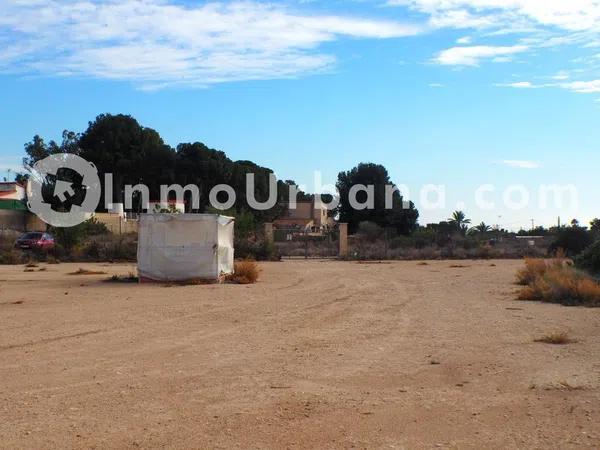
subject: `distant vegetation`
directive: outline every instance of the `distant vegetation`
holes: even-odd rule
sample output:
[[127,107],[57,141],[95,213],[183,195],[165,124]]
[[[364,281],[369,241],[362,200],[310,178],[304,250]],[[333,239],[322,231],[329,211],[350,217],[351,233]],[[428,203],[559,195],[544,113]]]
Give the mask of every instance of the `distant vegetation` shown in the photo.
[[[31,165],[51,154],[62,153],[78,154],[96,165],[102,180],[105,173],[112,173],[114,178],[114,201],[123,201],[123,185],[147,184],[152,200],[160,197],[160,185],[197,185],[200,190],[200,205],[193,209],[190,192],[185,193],[188,212],[217,212],[208,205],[208,193],[217,184],[228,184],[235,190],[237,200],[232,209],[223,213],[236,217],[236,254],[244,258],[277,259],[277,248],[265,242],[261,232],[263,223],[272,221],[284,212],[291,188],[297,184],[292,180],[277,180],[277,205],[268,211],[255,211],[249,208],[245,174],[255,173],[255,197],[262,203],[269,197],[269,177],[274,171],[247,160],[233,161],[222,151],[211,148],[200,142],[179,143],[174,149],[166,144],[157,131],[141,125],[132,116],[104,114],[95,118],[82,133],[64,130],[61,142],[47,141],[37,135],[25,145],[25,163]],[[391,198],[391,209],[386,209],[386,185],[394,184],[384,166],[370,163],[361,163],[355,167],[339,173],[336,185],[339,192],[339,206],[329,214],[349,224],[349,231],[356,236],[350,242],[351,257],[358,259],[400,258],[404,259],[513,257],[550,255],[560,251],[576,259],[578,266],[586,270],[599,272],[598,245],[591,245],[600,239],[600,219],[594,219],[588,229],[574,220],[569,226],[523,230],[515,234],[484,222],[474,225],[464,211],[456,211],[446,220],[436,224],[418,225],[419,213],[414,204],[405,200],[401,192],[395,191]],[[110,236],[104,227],[92,221],[73,228],[51,230],[57,237],[56,259],[114,260],[135,258],[135,238]],[[356,184],[374,185],[374,209],[355,209],[350,204],[350,188]],[[14,261],[20,254],[12,249],[11,242],[0,243],[0,263]],[[527,246],[527,240],[516,242],[515,236],[543,238],[533,246]],[[60,176],[76,184],[81,182],[74,173],[67,173]],[[134,197],[133,210],[138,212],[142,206],[140,197]],[[314,196],[300,191],[297,200],[311,200]],[[366,199],[366,193],[359,191],[357,197],[359,203]],[[70,200],[75,204],[81,198],[77,195]],[[329,245],[335,245],[334,238],[328,238]],[[22,182],[25,175],[19,174],[16,178]],[[333,197],[328,195],[322,199],[327,202]],[[305,243],[288,243],[303,247]]]
[[[363,163],[347,172],[341,172],[338,176],[337,187],[340,201],[337,211],[340,222],[348,223],[350,233],[357,232],[360,222],[369,222],[381,227],[393,229],[397,233],[401,235],[408,235],[416,230],[419,214],[412,202],[403,205],[404,200],[400,192],[395,191],[391,199],[391,208],[386,209],[386,186],[394,185],[385,167],[381,165]],[[354,209],[349,201],[351,188],[358,185],[374,186],[373,197],[373,209]],[[359,191],[356,196],[357,203],[366,203],[367,192]]]
[[580,305],[600,307],[600,283],[588,274],[573,267],[568,260],[560,256],[550,260],[534,259],[526,259],[524,268],[517,273],[517,282],[524,286],[519,293],[519,300],[532,300],[563,304],[569,306]]

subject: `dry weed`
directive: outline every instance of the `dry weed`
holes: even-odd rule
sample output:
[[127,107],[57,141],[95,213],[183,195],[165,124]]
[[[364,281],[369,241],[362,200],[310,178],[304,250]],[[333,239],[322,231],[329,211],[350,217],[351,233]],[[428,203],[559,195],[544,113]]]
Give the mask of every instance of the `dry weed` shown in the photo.
[[69,273],[69,275],[105,275],[106,273],[107,272],[98,271],[94,271],[81,268],[80,267],[77,271]]
[[551,260],[530,259],[525,261],[526,267],[517,272],[517,283],[524,285],[518,295],[518,300],[533,300],[572,305],[600,306],[600,284],[588,275],[575,269],[564,259],[558,258]]
[[564,345],[578,342],[574,339],[570,338],[568,332],[562,331],[560,332],[554,332],[546,335],[540,338],[534,340],[534,342],[541,343],[556,345]]
[[242,284],[252,284],[256,283],[259,277],[260,270],[256,261],[248,260],[235,262],[234,273],[226,277],[226,281],[233,283]]

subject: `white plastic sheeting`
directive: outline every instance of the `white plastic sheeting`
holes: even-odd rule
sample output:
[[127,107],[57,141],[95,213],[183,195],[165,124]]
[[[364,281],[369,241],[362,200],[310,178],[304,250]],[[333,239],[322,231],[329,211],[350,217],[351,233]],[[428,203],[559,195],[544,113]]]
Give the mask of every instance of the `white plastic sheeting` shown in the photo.
[[199,279],[216,280],[223,274],[234,273],[234,218],[207,214],[141,214],[138,233],[138,273],[141,281],[182,281]]

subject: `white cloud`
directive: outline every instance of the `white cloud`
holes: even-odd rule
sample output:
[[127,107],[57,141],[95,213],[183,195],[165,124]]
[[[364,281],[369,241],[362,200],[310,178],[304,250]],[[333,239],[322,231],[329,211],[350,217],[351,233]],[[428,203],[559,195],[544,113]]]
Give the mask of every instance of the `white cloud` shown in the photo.
[[[496,86],[518,88],[560,88],[574,92],[588,94],[600,93],[600,79],[587,81],[560,82],[540,84],[535,85],[529,81],[525,81],[510,83],[498,84]],[[557,76],[551,78],[557,79]]]
[[565,89],[580,93],[600,93],[600,79],[589,81],[575,81],[567,83],[562,83],[558,85]]
[[0,72],[49,75],[93,77],[133,81],[148,89],[174,85],[199,86],[226,81],[293,77],[328,69],[335,64],[335,56],[322,52],[319,48],[322,44],[342,38],[383,39],[414,35],[421,31],[417,26],[390,21],[328,15],[311,15],[292,12],[284,6],[254,2],[200,3],[185,5],[175,0],[0,0]]
[[464,36],[466,37],[462,37],[456,40],[456,43],[460,45],[466,45],[471,44],[472,40],[473,39],[469,36]]
[[558,73],[551,77],[553,80],[557,80],[560,81],[569,79],[570,76],[568,72],[564,71],[559,71]]
[[499,57],[524,52],[528,50],[528,46],[518,45],[514,46],[481,46],[455,47],[444,50],[438,54],[434,61],[439,64],[446,65],[456,65],[477,66],[481,60],[496,57],[496,62]]
[[432,88],[441,88],[445,87],[445,85],[440,83],[430,83],[428,86]]
[[536,87],[531,82],[527,81],[523,81],[521,82],[517,82],[501,85],[502,86],[517,88],[523,89],[527,89]]
[[525,169],[536,169],[541,167],[539,163],[535,161],[523,160],[505,160],[501,161],[501,164],[512,168]]
[[403,5],[430,16],[431,23],[453,23],[456,28],[460,28],[477,26],[484,27],[492,26],[512,28],[516,25],[539,25],[559,28],[572,31],[598,30],[600,21],[600,0],[389,0],[388,5]]

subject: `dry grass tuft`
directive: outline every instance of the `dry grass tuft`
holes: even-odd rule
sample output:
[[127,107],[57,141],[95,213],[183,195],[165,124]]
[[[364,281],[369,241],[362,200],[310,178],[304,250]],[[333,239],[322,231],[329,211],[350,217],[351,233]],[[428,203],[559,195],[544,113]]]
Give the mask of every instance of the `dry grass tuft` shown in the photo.
[[248,260],[235,262],[234,273],[226,277],[226,281],[233,283],[242,284],[252,284],[256,283],[259,277],[260,270],[256,261]]
[[106,272],[98,271],[93,271],[81,268],[80,267],[77,271],[69,273],[69,275],[106,275]]
[[38,266],[38,264],[34,262],[30,262],[25,265],[26,268],[37,268]]
[[454,264],[449,266],[451,268],[467,268],[470,266],[459,264]]
[[529,259],[525,260],[525,267],[517,272],[517,283],[524,286],[518,294],[518,300],[527,300],[542,301],[567,305],[600,306],[600,284],[588,275],[572,267],[567,260],[559,257],[551,260]]
[[129,274],[125,276],[118,275],[114,275],[105,281],[107,282],[120,283],[137,283],[139,282],[139,278],[133,272],[129,272]]
[[547,261],[543,259],[539,259],[525,258],[525,267],[521,269],[517,272],[517,284],[524,286],[526,286],[530,284],[536,280],[536,278],[543,276],[546,272],[549,265]]
[[555,345],[564,345],[577,342],[577,340],[570,338],[568,332],[562,331],[560,332],[554,332],[546,335],[540,338],[534,340],[534,342],[550,344]]
[[420,262],[416,265],[421,266],[427,266],[430,265],[426,262]]

